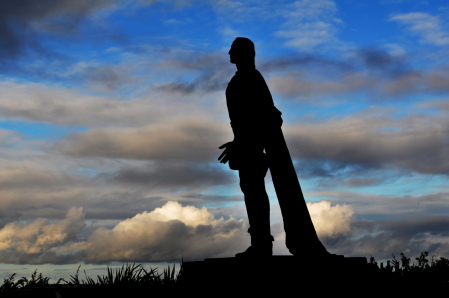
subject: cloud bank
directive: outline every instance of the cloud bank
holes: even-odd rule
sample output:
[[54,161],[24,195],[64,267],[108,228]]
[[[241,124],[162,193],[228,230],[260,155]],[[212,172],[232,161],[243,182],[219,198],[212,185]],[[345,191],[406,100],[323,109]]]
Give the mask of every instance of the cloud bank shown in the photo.
[[[130,262],[166,262],[201,259],[209,257],[229,257],[246,249],[250,242],[247,232],[248,227],[246,220],[229,217],[226,221],[223,217],[217,218],[204,207],[184,206],[174,201],[170,201],[150,212],[143,212],[120,222],[111,228],[103,227],[88,230],[88,235],[81,241],[77,238],[86,226],[84,220],[86,212],[81,208],[71,208],[67,213],[65,219],[53,222],[41,218],[25,223],[16,221],[6,224],[0,231],[0,261],[8,263],[53,263],[58,264],[83,261],[87,263],[108,263],[113,261]],[[350,207],[341,205],[331,206],[330,202],[307,203],[319,237],[323,239],[345,237],[351,234],[351,225],[353,218],[353,213]],[[278,241],[282,241],[282,235],[275,235]]]

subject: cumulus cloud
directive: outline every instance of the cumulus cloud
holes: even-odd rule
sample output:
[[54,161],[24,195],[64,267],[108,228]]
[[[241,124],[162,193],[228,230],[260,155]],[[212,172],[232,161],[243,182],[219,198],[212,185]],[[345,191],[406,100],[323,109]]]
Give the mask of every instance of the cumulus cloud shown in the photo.
[[[40,218],[33,222],[25,224],[18,222],[8,223],[0,232],[0,259],[4,262],[8,262],[8,258],[20,262],[34,258],[36,262],[53,259],[57,263],[62,260],[81,261],[96,263],[105,263],[113,261],[122,261],[151,262],[180,260],[182,256],[186,259],[204,258],[210,256],[228,256],[244,249],[247,235],[244,221],[231,218],[227,220],[217,219],[204,207],[183,206],[177,202],[169,201],[162,208],[157,208],[151,212],[144,212],[121,222],[111,229],[101,228],[96,229],[86,237],[86,241],[77,241],[75,236],[81,232],[84,226],[83,218],[84,214],[82,208],[74,208],[70,209],[64,220],[50,223],[45,219]],[[20,255],[19,260],[16,255]]]
[[[166,205],[149,213],[145,212],[122,222],[111,230],[98,230],[89,236],[89,242],[94,244],[89,248],[89,253],[95,261],[109,261],[110,255],[114,255],[123,261],[138,258],[142,260],[148,259],[162,261],[166,261],[175,259],[179,260],[183,255],[185,259],[201,258],[207,255],[220,256],[231,256],[249,244],[245,238],[247,226],[243,220],[236,221],[232,216],[227,220],[220,219],[216,220],[204,207],[200,209],[189,206],[183,207],[178,203],[169,201]],[[331,206],[329,202],[308,203],[307,205],[320,238],[328,238],[343,237],[350,234],[350,225],[353,214],[351,208],[347,206]],[[275,237],[281,242],[276,244],[283,245],[282,236]],[[95,239],[102,239],[101,243]],[[148,240],[142,241],[140,237]]]
[[[199,260],[209,257],[228,257],[244,250],[249,244],[246,220],[238,220],[230,214],[225,221],[224,217],[217,218],[205,207],[184,206],[174,201],[170,201],[150,212],[143,212],[120,222],[112,227],[86,228],[83,220],[85,213],[82,208],[71,208],[63,220],[52,222],[42,218],[26,223],[16,221],[8,223],[0,232],[0,258],[3,263],[53,263],[57,264],[82,262],[93,263],[107,263],[112,261],[131,262],[169,262],[183,260]],[[345,197],[349,198],[345,204],[334,204],[329,201],[309,202],[307,206],[318,235],[329,251],[347,256],[365,256],[372,255],[379,259],[391,257],[391,253],[408,252],[408,255],[417,255],[422,251],[427,251],[444,256],[448,249],[441,241],[447,238],[447,219],[445,215],[429,217],[426,212],[406,214],[400,218],[394,216],[398,210],[390,212],[391,218],[355,221],[355,214],[363,214],[363,205],[370,214],[377,214],[380,210],[366,205],[367,198],[357,202],[346,192]],[[280,222],[272,225],[272,232],[276,239],[275,250],[287,253],[284,242],[285,236]],[[82,240],[77,239],[81,233],[87,236]],[[395,204],[384,204],[384,208],[388,209]],[[422,202],[428,202],[433,200],[423,197]],[[406,206],[398,201],[398,208]]]
[[53,247],[67,243],[69,241],[76,241],[76,235],[80,233],[84,226],[84,213],[82,208],[72,208],[67,212],[65,220],[54,223],[50,223],[47,219],[39,218],[32,222],[25,224],[17,221],[6,224],[0,231],[0,251],[2,251],[0,257],[3,261],[7,259],[7,255],[15,253],[33,255],[44,253]]
[[[326,210],[328,205],[335,206],[341,204],[342,210],[330,208],[329,212],[337,215],[336,223],[343,209],[350,210],[346,215],[352,214],[344,224],[340,225],[342,234],[331,237],[320,237],[324,245],[333,253],[349,256],[356,256],[365,257],[372,256],[379,260],[391,259],[392,253],[398,256],[402,251],[409,257],[418,256],[420,252],[427,251],[436,257],[446,257],[449,251],[444,241],[448,236],[447,230],[449,205],[447,200],[448,192],[429,195],[415,196],[401,196],[364,194],[347,191],[319,191],[308,196],[315,196],[326,197],[327,199],[316,204],[316,210]],[[319,227],[313,215],[314,210],[308,206],[318,232]],[[349,228],[349,233],[343,232]],[[334,222],[330,220],[327,224]]]
[[87,238],[87,242],[92,243],[87,253],[87,259],[91,262],[107,262],[115,260],[162,261],[168,261],[184,259],[200,259],[211,256],[232,254],[235,247],[244,248],[244,222],[231,218],[225,221],[223,219],[215,220],[212,214],[204,207],[200,209],[190,206],[182,206],[176,202],[167,202],[162,208],[158,208],[151,212],[145,212],[120,223],[111,230],[100,229],[95,231]]
[[331,206],[331,202],[322,200],[324,201],[313,203],[308,201],[307,206],[318,236],[320,238],[334,238],[338,236],[348,236],[351,232],[351,224],[354,219],[354,213],[351,207],[346,205],[341,205]]
[[[248,227],[245,219],[238,220],[231,216],[226,220],[222,217],[217,219],[206,207],[183,206],[176,201],[170,201],[150,212],[145,211],[120,222],[111,228],[102,227],[91,230],[82,242],[75,237],[82,233],[85,227],[84,220],[85,213],[82,208],[71,208],[67,213],[65,219],[51,223],[46,219],[40,218],[32,222],[24,223],[16,221],[8,223],[0,232],[0,259],[4,262],[24,262],[33,258],[35,262],[61,263],[66,262],[108,263],[112,261],[133,262],[157,262],[201,259],[209,257],[228,257],[244,250],[249,244]],[[350,234],[350,224],[353,214],[349,207],[339,205],[333,206],[328,202],[323,201],[316,203],[309,203],[308,207],[320,238],[344,237]],[[282,236],[276,238],[282,241],[276,245],[283,246]],[[278,229],[276,224],[274,235]]]

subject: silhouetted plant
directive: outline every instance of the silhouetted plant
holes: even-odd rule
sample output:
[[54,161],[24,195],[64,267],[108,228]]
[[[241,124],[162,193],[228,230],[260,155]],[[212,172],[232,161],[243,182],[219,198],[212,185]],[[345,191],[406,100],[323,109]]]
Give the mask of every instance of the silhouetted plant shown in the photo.
[[[19,289],[26,288],[44,286],[48,286],[50,278],[48,277],[43,277],[41,272],[37,276],[37,268],[32,274],[30,279],[23,277],[16,281],[15,282],[14,278],[16,274],[12,274],[9,278],[5,278],[3,283],[0,287],[0,293],[3,294]],[[59,279],[56,284],[59,284],[62,279]]]
[[382,263],[378,266],[373,257],[370,258],[369,266],[372,278],[378,278],[390,280],[400,280],[404,282],[421,282],[425,281],[431,283],[449,282],[449,259],[442,257],[435,260],[433,256],[429,265],[428,252],[421,252],[420,256],[414,259],[418,262],[411,264],[410,259],[406,257],[402,252],[401,255],[401,263],[398,262],[393,254],[393,260],[387,262],[387,266],[384,267]]
[[410,270],[410,258],[408,258],[402,253],[401,252],[401,257],[402,267],[407,270]]
[[15,290],[32,287],[48,286],[53,285],[59,285],[62,280],[66,285],[75,286],[118,286],[123,287],[164,286],[172,286],[176,284],[182,273],[182,259],[180,266],[181,267],[177,275],[175,277],[175,264],[172,269],[170,268],[164,269],[163,273],[159,274],[158,275],[157,268],[148,271],[144,269],[142,264],[136,265],[135,264],[131,265],[127,264],[115,270],[112,269],[107,266],[108,274],[103,276],[98,275],[96,281],[87,275],[85,269],[84,272],[87,280],[81,280],[79,277],[79,271],[81,264],[78,268],[75,275],[70,275],[70,281],[67,281],[62,278],[59,279],[56,284],[49,284],[50,277],[43,277],[41,272],[38,276],[36,269],[30,279],[23,277],[16,281],[14,279],[15,273],[8,278],[4,278],[4,282],[0,287],[0,294],[5,294]]
[[108,286],[133,286],[162,285],[175,284],[181,273],[182,269],[182,261],[181,264],[181,268],[176,277],[175,276],[175,264],[171,271],[170,266],[164,270],[162,274],[158,274],[157,268],[148,271],[143,268],[142,264],[137,265],[135,264],[131,265],[127,264],[122,266],[121,268],[117,268],[115,271],[107,266],[108,274],[103,276],[97,275],[97,281],[95,281],[90,277],[88,277],[85,271],[86,281],[79,279],[78,275],[79,267],[75,276],[71,276],[71,281],[67,284],[76,285]]
[[400,265],[399,261],[397,261],[394,254],[392,254],[393,258],[394,259],[390,262],[392,262],[392,266],[394,270],[395,273],[399,273],[400,271]]
[[428,262],[429,261],[425,258],[428,256],[428,252],[421,252],[421,254],[420,256],[415,258],[418,262],[418,266],[420,269],[424,269],[429,267]]

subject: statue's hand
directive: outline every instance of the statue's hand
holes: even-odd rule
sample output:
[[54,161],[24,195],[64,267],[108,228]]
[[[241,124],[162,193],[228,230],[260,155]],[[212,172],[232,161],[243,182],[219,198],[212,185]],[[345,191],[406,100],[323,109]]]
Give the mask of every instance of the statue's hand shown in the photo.
[[233,142],[229,142],[220,146],[219,149],[221,149],[225,148],[225,149],[219,157],[218,160],[220,160],[220,162],[225,164],[229,161],[230,157],[230,155],[232,148]]

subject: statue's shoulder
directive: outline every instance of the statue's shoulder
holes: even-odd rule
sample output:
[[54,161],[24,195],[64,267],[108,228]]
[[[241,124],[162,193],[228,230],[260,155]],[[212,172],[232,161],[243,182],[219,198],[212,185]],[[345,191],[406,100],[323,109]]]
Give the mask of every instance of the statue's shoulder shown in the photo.
[[259,70],[255,69],[254,70],[254,75],[260,80],[261,80],[265,81],[263,76],[260,72]]

